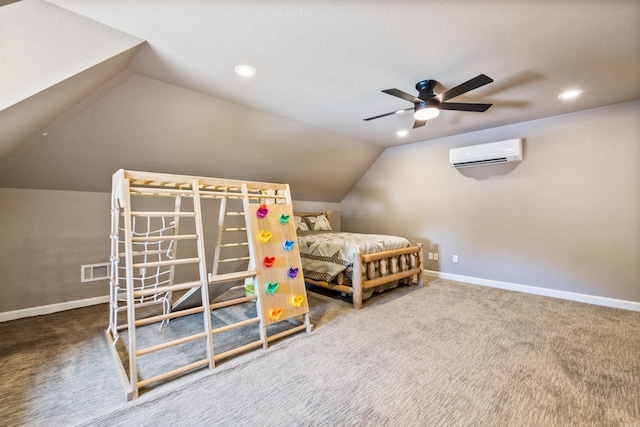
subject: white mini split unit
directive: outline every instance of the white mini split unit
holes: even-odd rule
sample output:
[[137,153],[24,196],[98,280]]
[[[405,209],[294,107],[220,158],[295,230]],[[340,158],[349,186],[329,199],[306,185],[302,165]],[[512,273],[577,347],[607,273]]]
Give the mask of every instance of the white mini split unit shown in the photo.
[[476,166],[505,163],[522,162],[522,139],[512,139],[503,141],[476,145],[465,147],[450,149],[449,159],[452,166],[456,168],[462,168]]

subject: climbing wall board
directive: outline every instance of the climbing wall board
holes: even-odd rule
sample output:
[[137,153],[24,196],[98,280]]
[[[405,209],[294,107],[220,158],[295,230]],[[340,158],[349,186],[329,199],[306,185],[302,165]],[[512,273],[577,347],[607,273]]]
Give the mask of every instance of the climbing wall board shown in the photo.
[[258,300],[260,305],[263,321],[267,325],[288,319],[304,315],[309,312],[306,289],[304,282],[297,238],[291,204],[274,204],[262,205],[251,202],[249,212],[251,232],[255,252],[256,268],[255,289],[259,294]]

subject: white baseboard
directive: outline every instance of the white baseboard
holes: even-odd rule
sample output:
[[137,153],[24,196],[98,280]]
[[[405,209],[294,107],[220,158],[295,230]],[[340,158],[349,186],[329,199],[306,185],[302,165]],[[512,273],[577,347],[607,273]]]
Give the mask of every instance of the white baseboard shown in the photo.
[[636,311],[640,311],[640,302],[630,301],[577,293],[526,285],[512,283],[461,275],[446,273],[426,269],[423,273],[427,276],[484,286],[527,293],[563,299],[591,304]]
[[[635,311],[640,311],[640,302],[636,302],[571,292],[557,290],[532,286],[466,276],[430,270],[423,270],[426,276],[503,289],[551,297],[598,305]],[[22,318],[46,314],[93,305],[105,303],[109,301],[109,296],[98,297],[61,303],[35,307],[24,309],[11,311],[0,313],[0,322],[8,321]]]
[[109,296],[101,296],[103,297],[98,297],[61,303],[47,305],[18,310],[11,311],[0,313],[0,322],[3,322],[28,317],[47,314],[77,308],[104,303],[109,302]]

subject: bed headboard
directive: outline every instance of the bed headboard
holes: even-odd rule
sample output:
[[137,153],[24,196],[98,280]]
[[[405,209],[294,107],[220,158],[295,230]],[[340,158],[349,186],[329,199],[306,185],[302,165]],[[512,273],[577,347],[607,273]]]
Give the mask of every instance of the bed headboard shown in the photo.
[[316,217],[320,215],[324,215],[325,216],[330,220],[330,213],[331,212],[328,211],[324,212],[298,212],[294,213],[295,216],[299,216],[304,218],[311,217]]
[[317,212],[313,213],[307,212],[294,213],[294,218],[296,225],[296,230],[298,233],[319,231],[332,231],[332,228],[330,224],[330,212]]

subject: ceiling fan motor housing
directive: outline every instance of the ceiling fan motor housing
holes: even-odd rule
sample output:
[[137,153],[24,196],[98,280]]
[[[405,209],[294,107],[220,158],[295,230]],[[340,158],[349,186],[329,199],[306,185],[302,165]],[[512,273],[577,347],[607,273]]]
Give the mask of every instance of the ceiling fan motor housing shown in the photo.
[[416,83],[416,88],[419,93],[417,97],[423,101],[419,103],[414,103],[414,113],[425,108],[439,108],[440,101],[436,97],[433,90],[434,90],[437,83],[437,81],[433,80],[424,80]]
[[435,95],[434,91],[437,81],[433,80],[425,80],[418,82],[415,86],[419,93],[418,98],[426,101],[436,96]]

